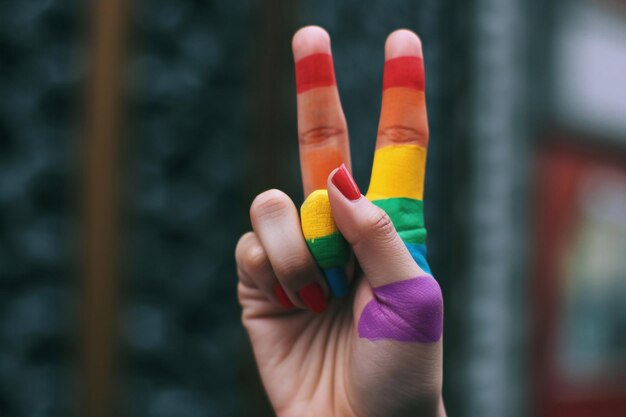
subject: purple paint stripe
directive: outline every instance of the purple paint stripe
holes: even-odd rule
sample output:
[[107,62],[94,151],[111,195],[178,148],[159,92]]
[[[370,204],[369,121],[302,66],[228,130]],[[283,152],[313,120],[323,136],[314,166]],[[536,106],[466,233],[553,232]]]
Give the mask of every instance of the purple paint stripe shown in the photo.
[[443,302],[440,288],[436,281],[430,276],[426,275],[385,285],[374,289],[374,298],[365,307],[359,319],[358,328],[359,337],[371,340],[380,340],[384,339],[408,342],[430,343],[438,341],[441,337],[443,325]]

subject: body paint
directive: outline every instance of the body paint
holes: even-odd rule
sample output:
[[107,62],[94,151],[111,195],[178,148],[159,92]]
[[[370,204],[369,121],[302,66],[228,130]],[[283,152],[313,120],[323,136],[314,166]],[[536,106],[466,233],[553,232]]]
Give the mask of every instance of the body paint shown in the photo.
[[[387,212],[400,236],[414,260],[427,273],[431,273],[426,259],[426,232],[423,219],[423,189],[428,140],[428,134],[425,104],[423,63],[421,57],[405,56],[386,61],[383,82],[383,104],[379,125],[379,136],[367,198]],[[343,267],[349,256],[349,248],[334,224],[326,190],[313,191],[302,206],[301,211],[303,233],[309,248],[325,275],[332,292],[343,295],[348,292]],[[296,78],[299,106],[310,105],[319,110],[302,114],[317,114],[335,103],[336,84],[331,55],[327,54],[313,54],[296,62]],[[315,172],[315,178],[303,178],[304,183],[313,189],[325,187],[326,176],[337,164],[340,155],[317,155],[318,148],[302,146],[302,140],[315,146],[315,137],[301,138],[301,163],[303,167],[315,166],[315,170],[304,169],[304,172]],[[332,132],[324,132],[325,138],[332,137]],[[304,120],[299,121],[299,125],[305,125]]]
[[421,244],[407,243],[405,241],[405,245],[409,251],[412,257],[421,269],[427,274],[432,275],[432,272],[426,258],[427,254],[427,248],[425,244]]
[[407,144],[421,145],[426,150],[428,143],[428,127],[424,88],[425,84],[423,62],[421,58],[414,56],[404,56],[386,61],[384,68],[382,103],[377,143],[375,148],[380,149],[388,145]]
[[365,307],[361,314],[358,325],[358,331],[359,337],[373,341],[380,340],[392,340],[404,342],[433,343],[441,339],[443,324],[443,302],[439,285],[431,276],[421,276],[416,278],[389,284],[373,289],[374,297]]
[[298,107],[299,145],[304,188],[308,195],[301,207],[301,216],[302,230],[308,247],[322,272],[333,295],[340,297],[346,295],[348,291],[344,268],[350,253],[347,243],[338,231],[333,220],[326,188],[327,179],[330,172],[342,163],[350,164],[348,144],[345,129],[341,129],[345,124],[336,85],[332,56],[328,53],[314,53],[298,60],[295,64],[295,72]]
[[325,189],[328,176],[332,170],[338,167],[344,161],[343,153],[334,147],[328,146],[321,147],[315,145],[309,146],[301,146],[300,152],[301,164],[307,168],[302,171],[303,181],[307,188],[315,190],[320,189]]
[[337,90],[332,57],[329,53],[314,53],[298,60],[295,64],[295,75],[297,92],[300,160],[302,168],[303,184],[307,194],[317,189],[325,189],[327,178],[331,171],[342,163],[350,165],[349,156],[349,147],[346,138],[346,130],[341,128],[345,123]]
[[423,61],[420,57],[414,56],[403,56],[388,60],[385,63],[383,79],[383,91],[395,87],[406,87],[420,91],[424,91],[424,76]]
[[367,196],[371,201],[395,197],[423,200],[424,169],[426,160],[426,149],[419,145],[410,144],[408,145],[392,145],[383,147],[375,151],[374,160],[369,188]]
[[[378,149],[388,145],[401,144],[416,144],[426,148],[428,144],[428,139],[427,116],[425,98],[424,92],[404,87],[395,87],[383,91],[381,114],[379,120],[379,128],[378,132],[379,138],[376,145]],[[421,129],[410,129],[406,127],[408,122],[410,126],[421,126]]]
[[373,169],[367,198],[386,212],[412,257],[425,273],[432,274],[426,258],[426,233],[423,210],[423,190],[428,141],[428,128],[425,98],[425,81],[422,58],[414,56],[403,56],[386,61],[384,70],[382,106]]
[[319,87],[332,86],[336,84],[333,64],[331,55],[326,53],[319,53],[306,56],[295,63],[296,81],[296,85],[297,95],[309,90]]
[[349,256],[349,246],[337,229],[333,219],[327,190],[317,190],[309,195],[301,207],[301,220],[303,235],[310,250],[318,265],[322,270],[333,295],[340,297],[347,295],[348,289],[344,268]]
[[385,211],[388,215],[401,239],[404,243],[412,257],[421,269],[428,274],[432,274],[426,258],[426,242],[427,232],[424,224],[423,205],[423,201],[407,198],[389,198],[387,199],[374,200],[373,203]]
[[404,243],[425,243],[426,239],[426,230],[424,226],[423,213],[423,201],[409,198],[389,198],[387,199],[373,200],[374,204],[384,210],[389,216],[392,221],[395,228]]

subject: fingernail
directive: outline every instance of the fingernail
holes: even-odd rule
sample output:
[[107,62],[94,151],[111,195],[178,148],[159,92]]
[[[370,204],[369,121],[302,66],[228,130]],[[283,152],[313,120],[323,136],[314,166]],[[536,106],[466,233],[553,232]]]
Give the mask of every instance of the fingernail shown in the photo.
[[315,283],[311,283],[299,290],[298,294],[305,305],[311,310],[316,313],[320,313],[324,311],[327,307],[323,291],[319,284]]
[[283,287],[279,284],[274,287],[274,293],[276,296],[279,302],[284,308],[288,310],[294,307],[293,303],[291,301],[288,297]]
[[332,294],[336,297],[343,297],[347,295],[348,291],[347,280],[346,275],[343,268],[339,267],[334,268],[328,268],[324,270],[324,273]]
[[333,175],[331,179],[332,182],[339,190],[345,197],[352,201],[359,199],[362,196],[359,189],[353,178],[348,171],[345,165],[346,164],[342,164]]

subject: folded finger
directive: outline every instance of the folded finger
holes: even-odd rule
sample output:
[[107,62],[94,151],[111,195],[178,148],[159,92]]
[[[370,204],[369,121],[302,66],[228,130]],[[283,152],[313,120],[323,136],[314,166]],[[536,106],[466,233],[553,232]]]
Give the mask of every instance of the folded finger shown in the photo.
[[346,265],[350,257],[348,244],[338,231],[333,218],[327,190],[316,190],[310,194],[301,206],[301,217],[302,231],[312,255],[323,272],[330,290],[335,297],[345,297],[348,293],[348,281],[346,271]]
[[294,306],[288,297],[284,289],[280,284],[272,268],[268,257],[260,241],[254,232],[248,232],[241,237],[237,245],[235,253],[237,265],[241,282],[248,287],[258,289],[269,300],[286,309],[290,309]]
[[326,297],[327,289],[319,270],[307,246],[301,230],[300,219],[296,208],[290,198],[279,190],[269,190],[257,196],[251,206],[250,213],[253,228],[268,258],[272,268],[279,282],[294,305],[303,308],[307,308],[315,312],[323,312],[326,308]]

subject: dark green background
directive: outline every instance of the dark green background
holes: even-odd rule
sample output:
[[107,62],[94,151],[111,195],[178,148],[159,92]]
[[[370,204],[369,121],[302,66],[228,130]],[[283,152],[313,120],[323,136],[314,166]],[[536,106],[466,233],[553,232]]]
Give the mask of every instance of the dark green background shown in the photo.
[[[320,1],[311,2],[232,0],[146,0],[133,3],[129,29],[124,132],[123,246],[124,258],[120,320],[119,414],[137,417],[179,417],[263,415],[265,402],[239,316],[233,251],[239,235],[250,229],[247,209],[254,195],[268,188],[282,188],[300,205],[302,197],[298,167],[293,69],[290,47],[291,36],[301,25],[316,24],[325,27],[332,37],[337,79],[350,131],[354,173],[361,190],[368,187],[380,103],[384,40],[390,31],[404,26],[421,35],[425,53],[428,110],[431,134],[425,201],[430,265],[446,296],[446,400],[451,415],[462,415],[464,396],[462,372],[465,333],[461,330],[464,301],[461,288],[468,257],[467,242],[469,216],[465,210],[471,177],[468,119],[471,115],[472,42],[475,25],[487,24],[471,18],[478,7],[460,0]],[[63,416],[76,413],[81,387],[75,341],[80,314],[79,282],[75,269],[80,252],[75,239],[80,227],[78,212],[82,116],[88,47],[87,11],[82,1],[5,0],[0,8],[0,416]]]

